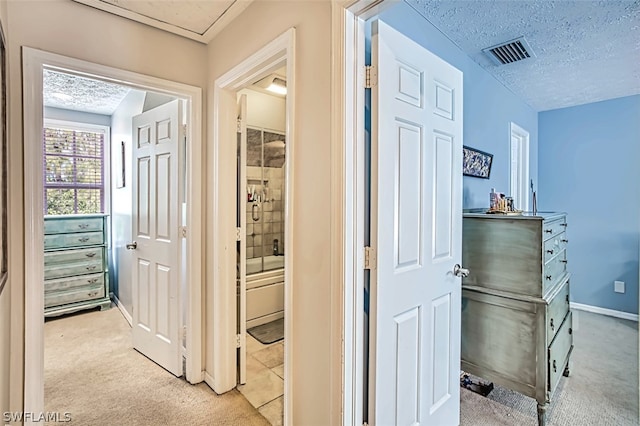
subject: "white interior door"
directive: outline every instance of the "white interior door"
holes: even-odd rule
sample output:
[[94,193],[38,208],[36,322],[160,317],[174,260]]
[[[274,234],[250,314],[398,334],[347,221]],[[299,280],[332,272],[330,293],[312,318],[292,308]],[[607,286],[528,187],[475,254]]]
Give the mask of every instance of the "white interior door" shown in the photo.
[[246,219],[247,194],[247,129],[246,125],[247,107],[247,96],[243,94],[240,97],[238,103],[238,125],[237,132],[238,154],[238,166],[237,170],[238,180],[238,192],[237,196],[238,204],[238,214],[237,225],[239,230],[238,253],[238,279],[237,283],[238,293],[238,334],[239,338],[238,345],[238,384],[246,384],[246,293],[247,289],[246,284]]
[[181,261],[180,238],[180,208],[183,197],[180,191],[183,186],[179,181],[184,163],[180,158],[179,140],[183,137],[182,106],[180,100],[176,100],[133,117],[133,176],[132,181],[133,203],[132,232],[134,237],[133,286],[133,344],[134,348],[176,376],[182,376],[180,326],[180,269]]
[[461,262],[462,189],[462,73],[381,21],[374,21],[372,28],[372,64],[377,67],[377,83],[372,89],[372,247],[377,251],[377,268],[371,272],[369,423],[381,425],[454,425],[459,423],[459,390],[461,279],[454,274],[454,266]]

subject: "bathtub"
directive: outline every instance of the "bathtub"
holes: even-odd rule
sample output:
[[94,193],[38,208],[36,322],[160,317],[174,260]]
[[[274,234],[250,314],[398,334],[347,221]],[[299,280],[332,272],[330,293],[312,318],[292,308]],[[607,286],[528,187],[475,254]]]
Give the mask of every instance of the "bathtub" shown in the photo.
[[264,258],[265,264],[265,269],[278,268],[264,272],[254,272],[260,270],[262,266],[262,259],[258,258],[252,259],[247,259],[246,296],[246,306],[247,328],[259,325],[285,317],[284,316],[284,256],[269,256]]
[[[284,268],[284,255],[278,256],[264,256],[264,267],[265,271]],[[247,276],[253,274],[258,273],[262,268],[262,258],[253,258],[246,260],[246,272]]]

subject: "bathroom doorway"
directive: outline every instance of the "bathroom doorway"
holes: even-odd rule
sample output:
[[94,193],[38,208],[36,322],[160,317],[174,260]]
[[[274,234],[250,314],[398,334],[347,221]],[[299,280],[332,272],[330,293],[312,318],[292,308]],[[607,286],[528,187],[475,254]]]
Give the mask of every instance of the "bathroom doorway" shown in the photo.
[[238,389],[249,401],[258,410],[273,423],[282,423],[284,384],[284,319],[285,315],[284,296],[285,258],[284,231],[285,227],[286,125],[286,67],[281,67],[238,92],[238,129],[237,160],[238,166],[237,225],[240,229],[237,249],[239,336],[245,336],[246,344],[238,349]]

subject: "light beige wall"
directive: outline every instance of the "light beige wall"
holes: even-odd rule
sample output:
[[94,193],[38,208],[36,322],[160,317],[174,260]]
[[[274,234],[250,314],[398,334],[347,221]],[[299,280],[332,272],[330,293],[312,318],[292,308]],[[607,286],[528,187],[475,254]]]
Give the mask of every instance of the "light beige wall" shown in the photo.
[[[10,280],[13,285],[11,293],[12,318],[16,321],[12,328],[17,331],[23,328],[24,238],[22,127],[22,109],[21,46],[27,46],[88,61],[201,87],[206,86],[207,49],[205,45],[171,34],[67,0],[54,0],[42,1],[32,0],[28,1],[0,1],[3,10],[6,6],[5,30],[8,34],[9,48],[9,127],[10,243]],[[13,333],[10,348],[13,374],[22,371],[24,336],[20,333]],[[19,374],[14,374],[11,389],[11,396],[16,402],[12,408],[21,405],[22,385]],[[2,374],[0,381],[4,385],[6,376]],[[1,342],[3,351],[8,346]]]
[[[294,166],[293,225],[293,246],[287,250],[295,253],[293,284],[293,310],[285,314],[293,318],[293,341],[286,343],[293,345],[293,377],[287,378],[293,382],[293,412],[292,425],[326,425],[339,423],[340,397],[340,366],[333,363],[330,321],[331,303],[331,287],[330,262],[332,250],[330,243],[331,206],[330,200],[330,103],[331,4],[327,1],[268,1],[258,0],[209,44],[209,99],[213,92],[213,81],[291,27],[296,29],[295,98],[295,113],[294,158],[288,159]],[[213,118],[209,113],[208,120],[211,126]]]

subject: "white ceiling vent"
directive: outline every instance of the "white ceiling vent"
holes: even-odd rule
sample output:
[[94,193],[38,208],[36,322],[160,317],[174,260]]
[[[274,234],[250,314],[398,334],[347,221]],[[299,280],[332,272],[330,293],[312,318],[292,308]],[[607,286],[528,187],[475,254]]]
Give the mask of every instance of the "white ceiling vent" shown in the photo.
[[488,48],[482,49],[496,64],[503,65],[535,57],[535,55],[524,37],[522,37]]

